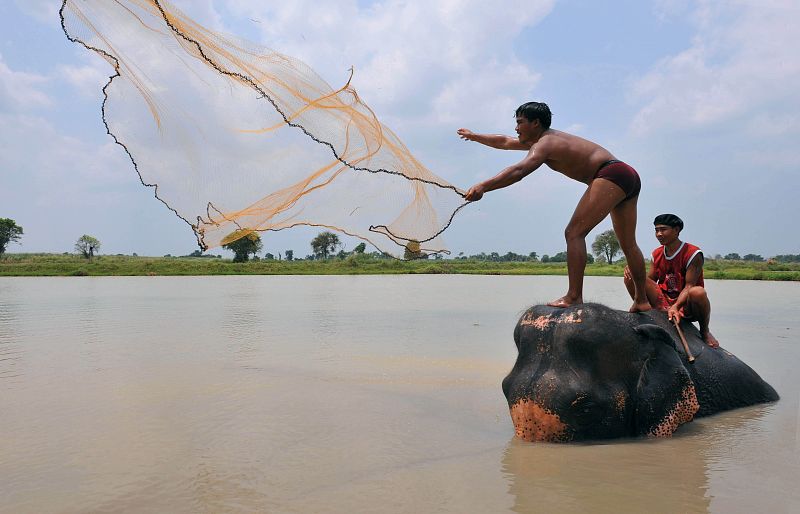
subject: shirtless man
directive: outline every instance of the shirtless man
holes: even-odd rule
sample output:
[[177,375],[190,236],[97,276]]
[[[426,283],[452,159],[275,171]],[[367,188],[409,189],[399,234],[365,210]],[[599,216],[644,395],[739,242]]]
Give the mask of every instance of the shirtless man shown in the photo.
[[476,134],[464,128],[458,129],[461,139],[477,142],[498,149],[528,151],[526,157],[518,163],[508,167],[492,178],[472,186],[465,195],[467,201],[479,201],[486,192],[506,187],[519,181],[544,164],[570,178],[587,184],[588,188],[581,198],[565,231],[569,284],[566,295],[548,304],[557,307],[565,307],[583,302],[582,294],[586,257],[585,236],[610,213],[614,229],[630,268],[634,289],[634,302],[629,311],[636,312],[651,310],[645,288],[646,273],[643,256],[635,240],[638,195],[640,190],[640,178],[633,168],[618,160],[606,149],[592,142],[571,134],[551,129],[551,112],[545,103],[527,102],[515,110],[517,139],[509,136]]
[[[719,346],[718,340],[710,333],[709,326],[711,307],[704,285],[703,276],[703,264],[704,260],[702,252],[698,247],[680,240],[679,235],[684,226],[682,220],[674,214],[663,214],[656,217],[654,221],[656,237],[661,245],[652,252],[653,260],[646,284],[648,300],[656,308],[667,311],[670,320],[677,319],[679,323],[682,318],[699,322],[701,336],[710,347],[715,348]],[[632,297],[635,293],[631,271],[626,267],[624,275],[626,286]]]

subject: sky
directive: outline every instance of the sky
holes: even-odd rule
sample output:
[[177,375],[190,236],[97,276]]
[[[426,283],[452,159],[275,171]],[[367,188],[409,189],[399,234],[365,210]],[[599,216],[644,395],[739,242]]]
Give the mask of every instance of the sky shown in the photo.
[[[699,245],[708,256],[731,253],[771,255],[800,253],[799,215],[800,161],[794,151],[800,136],[800,4],[795,0],[623,0],[603,3],[592,0],[442,1],[180,0],[172,3],[212,30],[238,35],[304,61],[336,89],[347,82],[351,65],[356,72],[351,83],[384,124],[393,129],[422,164],[462,190],[525,157],[521,152],[496,150],[457,138],[456,130],[463,126],[476,132],[514,134],[514,109],[529,100],[548,102],[554,114],[552,126],[595,141],[638,170],[642,178],[637,239],[646,256],[656,246],[651,219],[663,212],[677,213],[686,223],[681,238]],[[143,187],[127,156],[107,135],[100,116],[101,89],[113,69],[93,53],[66,40],[58,20],[59,0],[2,0],[0,12],[0,217],[12,218],[25,230],[20,244],[11,244],[9,252],[72,252],[75,241],[85,233],[100,239],[103,254],[184,255],[198,249],[193,231]],[[562,233],[585,187],[543,166],[518,184],[493,192],[462,210],[444,236],[453,255],[483,252],[555,254],[566,249]],[[309,242],[319,230],[300,228],[262,235],[265,252],[277,253],[292,249],[297,257],[311,253]],[[607,219],[588,236],[587,242],[612,225]],[[347,250],[360,242],[344,236]],[[211,253],[231,254],[216,247]]]

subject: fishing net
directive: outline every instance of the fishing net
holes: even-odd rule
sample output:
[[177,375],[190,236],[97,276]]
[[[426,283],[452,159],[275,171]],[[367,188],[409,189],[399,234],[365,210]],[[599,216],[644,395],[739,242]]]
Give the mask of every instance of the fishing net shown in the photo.
[[104,88],[103,119],[109,134],[126,150],[143,184],[154,188],[154,195],[191,226],[202,249],[212,248],[254,232],[276,231],[300,225],[324,227],[363,239],[399,259],[447,251],[441,236],[465,202],[462,192],[425,168],[359,97],[350,82],[335,90],[309,67],[298,60],[233,36],[217,33],[203,27],[164,0],[65,0],[61,9],[62,28],[69,39],[101,55],[117,70]]

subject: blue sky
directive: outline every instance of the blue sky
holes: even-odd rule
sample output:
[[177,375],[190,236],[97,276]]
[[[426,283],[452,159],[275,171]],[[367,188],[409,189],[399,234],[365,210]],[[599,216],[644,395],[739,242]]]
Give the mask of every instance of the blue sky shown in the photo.
[[[464,189],[522,158],[522,153],[500,151],[459,140],[454,133],[461,126],[480,132],[513,133],[513,109],[527,100],[547,101],[554,113],[553,127],[593,139],[636,168],[643,178],[637,237],[645,254],[655,247],[651,219],[660,212],[676,212],[687,223],[682,237],[701,246],[708,255],[732,252],[770,254],[800,253],[798,160],[793,151],[800,139],[800,4],[793,0],[713,1],[672,0],[599,2],[586,0],[509,1],[498,4],[474,1],[406,2],[219,0],[187,0],[173,3],[210,28],[239,35],[305,61],[334,87],[346,82],[350,65],[355,67],[354,87],[385,124],[392,128],[423,163],[450,182]],[[193,232],[142,186],[125,154],[107,137],[99,115],[101,88],[111,70],[105,62],[65,38],[58,22],[58,0],[7,0],[0,5],[0,216],[13,218],[26,230],[21,245],[11,245],[10,251],[70,252],[76,239],[86,232],[102,240],[102,253],[187,254],[196,248]],[[492,193],[462,211],[444,237],[454,254],[487,251],[551,254],[564,250],[563,230],[585,186],[543,167],[513,187]],[[315,230],[297,229],[264,235],[265,250],[275,253],[291,249],[304,256]],[[610,228],[606,220],[589,237]]]

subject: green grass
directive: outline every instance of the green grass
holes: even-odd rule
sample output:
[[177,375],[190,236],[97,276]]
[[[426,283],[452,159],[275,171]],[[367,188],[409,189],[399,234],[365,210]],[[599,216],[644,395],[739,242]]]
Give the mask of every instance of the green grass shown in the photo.
[[[510,262],[495,262],[471,260],[421,260],[408,262],[391,259],[378,259],[363,255],[324,261],[287,261],[265,260],[235,263],[228,259],[181,257],[98,256],[91,259],[85,259],[76,255],[50,254],[5,254],[0,260],[0,276],[136,276],[159,275],[308,275],[377,274],[464,274],[527,275],[567,275],[566,263]],[[705,277],[715,279],[767,280],[800,281],[800,263],[778,264],[710,260],[706,262]],[[621,276],[624,266],[620,264],[609,265],[591,264],[586,267],[586,276]]]

